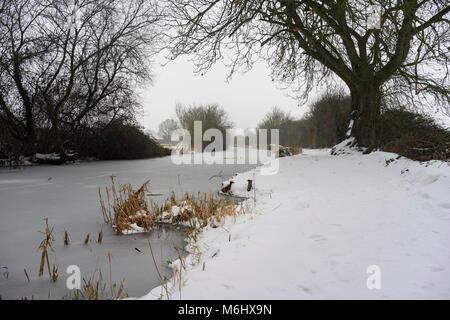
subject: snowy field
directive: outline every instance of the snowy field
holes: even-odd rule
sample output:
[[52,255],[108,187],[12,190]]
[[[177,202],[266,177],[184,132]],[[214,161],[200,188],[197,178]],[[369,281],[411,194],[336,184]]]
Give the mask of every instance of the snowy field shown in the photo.
[[[183,286],[181,290],[177,287],[170,288],[171,298],[194,299],[351,299],[450,299],[450,166],[441,162],[423,164],[403,158],[396,160],[397,155],[381,152],[364,155],[353,153],[332,157],[327,150],[306,150],[301,155],[280,159],[280,172],[272,176],[256,176],[256,206],[252,213],[240,217],[236,222],[228,221],[223,227],[206,229],[201,235],[198,244],[202,253],[198,264],[188,267],[183,277]],[[380,290],[367,288],[368,266],[378,266]],[[234,178],[233,192],[242,193],[253,174],[251,171]],[[163,290],[158,286],[142,299],[154,299],[160,297]]]

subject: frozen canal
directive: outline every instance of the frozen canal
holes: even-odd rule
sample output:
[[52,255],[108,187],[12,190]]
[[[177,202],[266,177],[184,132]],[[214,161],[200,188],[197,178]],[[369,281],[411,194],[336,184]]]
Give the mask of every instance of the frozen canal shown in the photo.
[[[11,169],[0,168],[0,294],[3,299],[29,298],[40,299],[60,299],[68,296],[70,292],[66,287],[66,268],[70,265],[76,265],[80,267],[83,278],[89,279],[96,268],[101,270],[108,293],[109,287],[109,266],[107,262],[108,250],[112,255],[112,272],[113,282],[119,285],[123,278],[129,296],[142,296],[161,283],[149,251],[148,240],[152,243],[153,250],[161,272],[169,277],[170,273],[166,262],[176,258],[184,246],[184,231],[171,229],[155,230],[146,234],[118,236],[103,221],[99,208],[98,187],[110,186],[110,175],[115,175],[120,183],[131,183],[135,188],[151,178],[150,191],[164,195],[151,198],[156,201],[164,201],[173,189],[179,196],[185,192],[216,192],[220,186],[221,178],[210,178],[220,173],[224,178],[251,169],[256,165],[174,165],[169,157],[164,158],[128,161],[88,162],[58,166],[40,166]],[[56,283],[51,283],[46,269],[43,277],[38,277],[40,259],[39,244],[44,236],[37,231],[45,228],[44,217],[48,218],[50,227],[54,226],[53,234],[56,240],[54,244],[55,253],[50,254],[51,263],[59,264],[59,277]],[[63,242],[64,230],[69,231],[70,245],[65,247]],[[101,244],[96,242],[98,234],[103,229],[104,236]],[[92,239],[86,247],[83,243],[88,233]],[[27,280],[24,269],[28,272],[31,282]]]

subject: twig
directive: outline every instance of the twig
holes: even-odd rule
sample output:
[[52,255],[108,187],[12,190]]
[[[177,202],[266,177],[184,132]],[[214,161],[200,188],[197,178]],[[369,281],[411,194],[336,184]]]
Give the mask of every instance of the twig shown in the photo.
[[149,239],[148,242],[152,259],[156,268],[158,275],[160,279],[161,285],[165,290],[166,291],[167,299],[170,300],[168,291],[167,286],[164,285],[164,279],[162,277],[156,262],[152,248],[150,241]]
[[30,282],[30,280],[27,272],[25,268],[24,271],[24,272],[26,276],[28,282]]

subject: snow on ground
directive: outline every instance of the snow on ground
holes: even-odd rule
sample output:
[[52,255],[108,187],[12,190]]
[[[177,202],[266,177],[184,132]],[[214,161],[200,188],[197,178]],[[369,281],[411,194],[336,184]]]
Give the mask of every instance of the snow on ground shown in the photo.
[[[450,299],[450,169],[449,165],[438,161],[421,164],[404,158],[396,159],[398,155],[381,152],[375,152],[367,155],[351,152],[337,156],[331,156],[329,150],[305,150],[301,155],[280,159],[280,173],[270,176],[262,176],[256,170],[256,206],[251,214],[245,215],[218,228],[207,228],[201,233],[198,244],[202,256],[189,255],[190,260],[200,259],[195,266],[188,264],[188,271],[183,277],[184,286],[181,290],[173,289],[171,298],[194,299],[409,299]],[[368,290],[367,285],[367,267],[377,265],[381,271],[381,290]],[[233,193],[246,192],[247,180],[253,177],[252,171],[234,177]],[[152,290],[144,299],[155,299],[161,295],[161,287]]]

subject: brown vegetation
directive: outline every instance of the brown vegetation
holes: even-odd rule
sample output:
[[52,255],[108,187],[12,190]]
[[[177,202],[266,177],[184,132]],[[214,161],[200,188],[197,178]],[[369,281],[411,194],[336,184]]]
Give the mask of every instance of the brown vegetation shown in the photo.
[[111,177],[111,187],[106,188],[107,204],[103,199],[101,191],[99,187],[99,195],[101,210],[105,222],[111,225],[118,234],[122,234],[128,230],[133,230],[134,224],[142,228],[146,231],[150,230],[156,222],[167,222],[175,224],[183,224],[187,225],[198,234],[199,229],[209,225],[214,226],[224,221],[225,217],[230,216],[235,217],[250,210],[248,206],[239,205],[227,202],[224,198],[217,198],[211,194],[199,194],[195,197],[187,193],[178,201],[173,191],[170,198],[161,207],[152,201],[149,207],[144,195],[148,190],[149,180],[142,185],[139,189],[134,190],[130,184],[121,185],[115,182],[114,177]]
[[41,256],[39,272],[39,277],[43,276],[45,265],[46,263],[50,279],[56,282],[57,277],[57,267],[53,266],[53,268],[51,267],[48,251],[54,252],[52,244],[55,240],[52,234],[53,228],[50,229],[48,223],[48,218],[44,218],[46,226],[44,231],[37,231],[42,233],[45,237],[41,242],[38,248],[42,253]]
[[149,231],[153,225],[153,223],[145,196],[146,192],[149,192],[148,187],[150,180],[146,181],[139,189],[134,190],[130,184],[121,185],[119,182],[117,186],[113,176],[111,176],[111,188],[106,188],[107,204],[103,201],[101,189],[99,188],[100,203],[103,217],[105,222],[113,226],[117,233],[121,234],[126,230],[132,230],[131,225],[134,224]]

